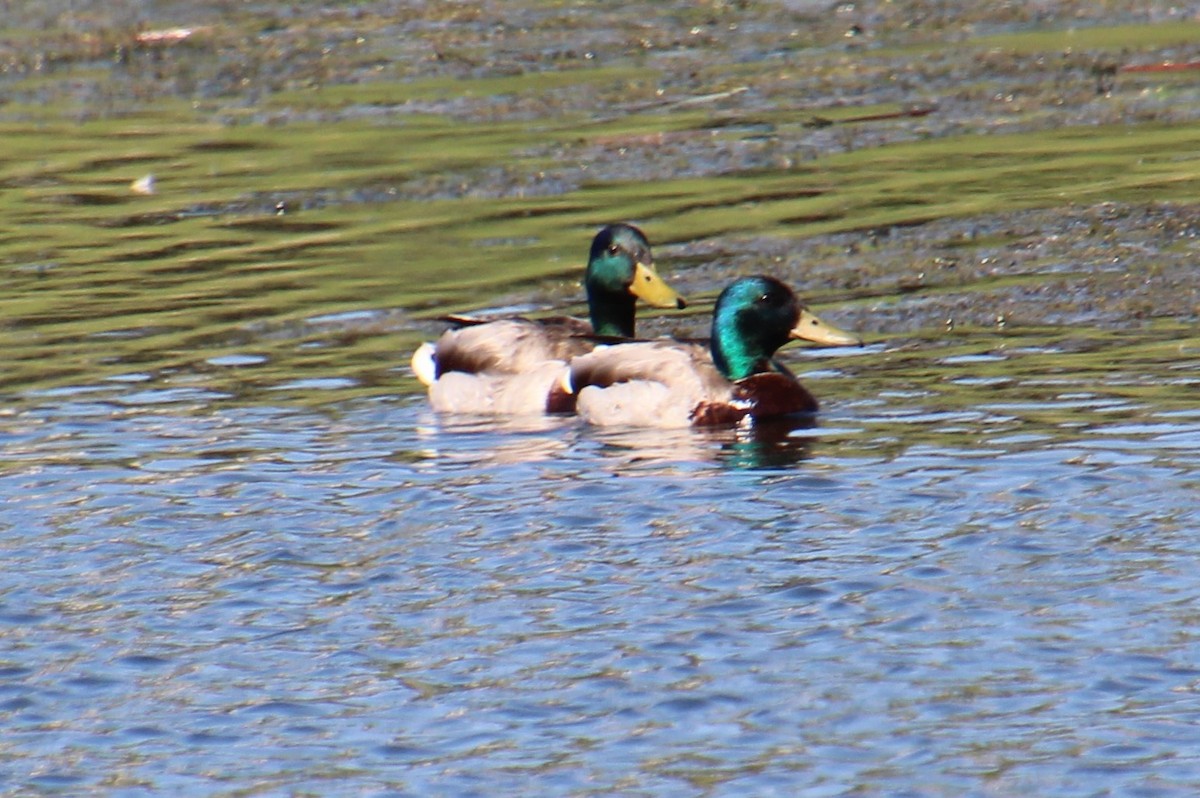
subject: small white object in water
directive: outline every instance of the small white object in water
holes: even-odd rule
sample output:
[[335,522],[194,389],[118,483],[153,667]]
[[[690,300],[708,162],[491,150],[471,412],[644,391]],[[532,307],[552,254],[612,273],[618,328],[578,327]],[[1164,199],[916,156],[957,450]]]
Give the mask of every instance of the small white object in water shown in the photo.
[[133,181],[130,185],[130,189],[133,193],[145,195],[150,195],[155,193],[155,178],[153,174],[148,174]]
[[143,44],[169,44],[181,41],[192,36],[196,29],[184,27],[175,27],[175,28],[141,31],[135,37],[136,41]]

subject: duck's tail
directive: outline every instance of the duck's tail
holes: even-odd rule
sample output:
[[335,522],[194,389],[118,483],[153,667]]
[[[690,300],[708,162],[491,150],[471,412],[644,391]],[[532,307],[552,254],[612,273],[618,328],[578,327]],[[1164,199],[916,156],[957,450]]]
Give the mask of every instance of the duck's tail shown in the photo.
[[436,354],[436,349],[433,344],[426,342],[417,348],[412,357],[410,365],[417,378],[426,386],[432,386],[437,379]]

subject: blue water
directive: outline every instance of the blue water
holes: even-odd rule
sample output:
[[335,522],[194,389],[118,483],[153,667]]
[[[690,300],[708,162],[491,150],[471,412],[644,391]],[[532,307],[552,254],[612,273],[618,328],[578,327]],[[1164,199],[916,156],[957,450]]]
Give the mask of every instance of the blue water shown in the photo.
[[139,405],[151,387],[128,385],[107,396],[59,396],[0,416],[3,439],[0,604],[0,714],[5,728],[0,795],[435,795],[1192,795],[1200,785],[1200,636],[1196,632],[1200,413],[1117,389],[1086,392],[1067,378],[1052,398],[945,408],[939,388],[837,398],[852,379],[815,379],[828,408],[817,426],[737,434],[595,432],[561,419],[505,425],[434,417],[414,393],[317,407],[244,406],[169,394]]

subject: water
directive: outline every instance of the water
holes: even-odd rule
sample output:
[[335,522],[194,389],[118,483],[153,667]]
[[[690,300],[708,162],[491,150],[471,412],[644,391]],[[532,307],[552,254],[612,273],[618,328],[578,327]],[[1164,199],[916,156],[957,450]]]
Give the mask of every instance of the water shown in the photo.
[[[498,20],[494,8],[249,6],[244,17],[202,2],[68,11],[45,3],[15,10],[5,33],[0,272],[0,497],[0,795],[363,796],[368,795],[1194,796],[1200,786],[1196,558],[1200,477],[1196,255],[1197,96],[1189,73],[1121,72],[1098,94],[1097,65],[1180,61],[1197,27],[1172,3],[1125,9],[1107,29],[1089,8],[1035,35],[1009,5],[911,26],[906,11],[716,4],[700,13],[684,3],[650,27],[635,4],[594,21],[550,3]],[[663,272],[694,301],[687,313],[646,317],[647,332],[702,332],[713,295],[735,274],[770,270],[796,285],[824,317],[869,339],[861,351],[789,350],[785,357],[824,404],[816,424],[782,423],[748,431],[595,431],[567,419],[436,418],[404,363],[441,313],[482,307],[578,311],[582,256],[596,225],[621,218],[646,227]],[[187,44],[137,47],[135,30],[200,25]],[[934,98],[945,93],[929,116],[845,123]],[[846,27],[862,21],[866,45],[846,44]],[[999,84],[1020,78],[1017,97],[997,97]]]
[[[817,426],[748,433],[595,432],[558,419],[505,425],[434,418],[415,395],[313,409],[193,403],[192,396],[150,397],[137,384],[99,402],[83,394],[5,416],[3,579],[5,794],[221,795],[772,794],[786,795],[1189,794],[1200,780],[1195,560],[1200,414],[1184,402],[1129,399],[1123,378],[1105,390],[1076,383],[1070,368],[1091,365],[1083,355],[1054,358],[1063,375],[1035,401],[1016,401],[994,383],[963,388],[993,400],[948,410],[933,391],[857,392],[855,374],[813,371],[828,409]],[[1037,384],[1045,355],[1025,354],[1007,363],[1014,384]]]

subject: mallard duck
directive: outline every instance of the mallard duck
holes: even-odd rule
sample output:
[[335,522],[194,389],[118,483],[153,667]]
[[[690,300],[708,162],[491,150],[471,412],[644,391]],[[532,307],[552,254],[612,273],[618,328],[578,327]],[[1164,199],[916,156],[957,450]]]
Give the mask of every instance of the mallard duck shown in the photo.
[[818,403],[789,370],[772,359],[777,349],[791,339],[805,339],[829,345],[861,345],[861,339],[825,323],[800,303],[790,288],[775,278],[759,275],[738,279],[723,290],[714,307],[710,345],[665,339],[596,347],[593,352],[572,359],[565,391],[576,395],[576,413],[592,424],[673,427],[736,424],[746,420],[817,411]]
[[453,320],[464,325],[446,332],[434,343],[425,343],[413,354],[412,367],[419,379],[429,387],[430,404],[437,411],[485,414],[527,414],[569,410],[574,400],[552,389],[563,380],[569,359],[593,350],[597,337],[633,338],[637,298],[659,308],[685,308],[686,302],[656,274],[648,240],[640,229],[628,224],[611,224],[600,230],[592,241],[584,282],[588,301],[590,322],[564,316],[538,320],[515,318],[485,321],[457,318]]

